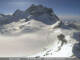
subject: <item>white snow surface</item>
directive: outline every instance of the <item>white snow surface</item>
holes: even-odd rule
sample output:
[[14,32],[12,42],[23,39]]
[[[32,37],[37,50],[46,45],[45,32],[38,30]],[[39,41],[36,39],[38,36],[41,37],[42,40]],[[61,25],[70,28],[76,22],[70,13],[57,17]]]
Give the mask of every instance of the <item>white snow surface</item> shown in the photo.
[[[78,32],[77,31],[76,29],[65,29],[61,27],[60,28],[61,21],[59,19],[52,10],[51,8],[48,8],[41,5],[35,6],[36,5],[32,5],[31,7],[24,11],[17,10],[14,14],[10,15],[6,15],[0,14],[0,57],[69,57],[73,56],[72,49],[74,44],[77,42],[76,39],[73,38],[74,32]],[[60,40],[58,36],[61,35],[62,34],[65,36],[64,40]],[[64,28],[64,23],[63,26]]]
[[[34,57],[38,56],[45,57],[45,56],[52,57],[68,57],[72,56],[73,52],[72,54],[72,47],[75,41],[74,42],[74,38],[73,40],[70,35],[64,33],[66,37],[65,38],[68,42],[69,43],[65,44],[62,46],[60,51],[57,51],[59,46],[60,46],[61,42],[58,40],[57,36],[62,33],[64,32],[68,32],[67,31],[60,28],[55,28],[54,30],[54,27],[58,25],[59,22],[54,23],[56,24],[51,25],[47,25],[39,21],[33,19],[27,22],[23,22],[26,20],[24,19],[21,20],[17,22],[15,22],[5,25],[4,26],[3,32],[5,30],[10,31],[8,32],[12,34],[5,33],[7,34],[1,34],[0,37],[0,57],[10,57],[8,56],[13,57],[21,57],[34,56]],[[21,28],[19,27],[24,26]],[[49,51],[48,53],[46,52]],[[30,31],[27,31],[28,30]],[[47,54],[49,55],[46,55]]]

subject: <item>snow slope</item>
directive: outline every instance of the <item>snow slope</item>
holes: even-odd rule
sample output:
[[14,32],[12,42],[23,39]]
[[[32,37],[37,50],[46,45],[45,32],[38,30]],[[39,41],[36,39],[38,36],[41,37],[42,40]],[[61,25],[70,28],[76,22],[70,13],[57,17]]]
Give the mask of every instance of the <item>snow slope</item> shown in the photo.
[[[32,5],[31,7],[24,11],[17,10],[13,15],[5,15],[1,14],[0,17],[0,57],[25,57],[29,56],[38,57],[47,57],[45,56],[50,57],[69,57],[73,56],[73,54],[72,50],[75,43],[77,43],[76,39],[74,36],[73,38],[74,34],[74,33],[79,32],[75,29],[65,29],[61,26],[64,26],[65,27],[64,23],[63,25],[62,23],[52,10],[51,8],[48,8],[41,5],[35,6],[37,5]],[[66,28],[67,27],[69,26],[66,26]]]

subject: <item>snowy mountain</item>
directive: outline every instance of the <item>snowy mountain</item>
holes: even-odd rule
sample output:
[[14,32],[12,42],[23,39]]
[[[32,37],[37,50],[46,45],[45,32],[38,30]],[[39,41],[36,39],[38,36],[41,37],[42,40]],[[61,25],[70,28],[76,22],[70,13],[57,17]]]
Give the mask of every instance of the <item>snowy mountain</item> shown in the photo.
[[[41,5],[35,6],[37,5],[33,5],[24,11],[20,11],[19,9],[14,12],[13,15],[6,15],[0,14],[0,21],[1,23],[0,24],[7,24],[13,22],[19,21],[21,19],[33,19],[41,21],[44,23],[48,24],[52,24],[56,22],[58,20],[59,20],[57,16],[56,16],[51,8],[48,8]],[[46,20],[47,20],[47,21],[46,22]],[[51,21],[50,22],[50,20],[51,20]],[[7,22],[4,22],[5,21]]]
[[[76,50],[72,47],[79,41],[77,41],[79,37],[78,36],[80,35],[76,33],[80,31],[74,28],[73,30],[73,28],[71,29],[67,29],[69,26],[69,28],[73,27],[71,26],[65,25],[56,15],[52,9],[41,5],[31,5],[29,8],[24,11],[19,10],[19,9],[15,11],[12,15],[8,15],[0,14],[0,56],[15,56],[20,57],[24,56],[25,57],[29,56],[40,57],[46,57],[44,56],[51,57],[71,57],[75,54],[71,51],[74,50],[74,51]],[[77,39],[76,37],[77,35]]]

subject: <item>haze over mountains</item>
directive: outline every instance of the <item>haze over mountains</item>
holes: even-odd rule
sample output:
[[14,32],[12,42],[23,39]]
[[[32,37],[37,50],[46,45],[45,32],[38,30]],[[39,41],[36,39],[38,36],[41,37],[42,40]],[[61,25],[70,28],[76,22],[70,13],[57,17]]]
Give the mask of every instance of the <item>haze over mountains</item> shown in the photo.
[[[53,10],[50,8],[48,8],[42,5],[36,5],[32,4],[29,8],[24,11],[19,10],[19,9],[15,11],[12,15],[8,15],[0,14],[0,56],[19,56],[17,57],[26,56],[42,56],[46,57],[44,56],[53,57],[70,57],[74,55],[72,51],[72,48],[75,52],[75,49],[73,47],[76,42],[77,44],[77,38],[79,38],[78,34],[76,33],[79,32],[79,28],[78,31],[75,24],[75,26],[68,24],[67,25],[57,17]],[[75,35],[78,36],[76,39]],[[65,56],[64,54],[65,52]]]

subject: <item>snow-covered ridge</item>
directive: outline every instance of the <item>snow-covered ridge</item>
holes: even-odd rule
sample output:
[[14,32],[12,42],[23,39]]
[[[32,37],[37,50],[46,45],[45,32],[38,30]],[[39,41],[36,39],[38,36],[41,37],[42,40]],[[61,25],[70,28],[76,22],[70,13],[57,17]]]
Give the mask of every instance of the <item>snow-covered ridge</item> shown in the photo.
[[17,33],[22,33],[35,31],[36,29],[39,30],[43,27],[45,27],[45,26],[54,24],[58,21],[59,22],[61,21],[59,19],[51,8],[48,8],[42,5],[34,5],[32,4],[29,8],[24,11],[19,10],[19,9],[15,11],[12,15],[8,15],[0,14],[0,26],[1,24],[0,29],[0,33],[5,34],[3,33],[7,34],[12,33],[10,34]]
[[[72,52],[74,44],[77,43],[75,35],[77,36],[80,34],[75,34],[80,31],[77,30],[72,28],[73,29],[67,29],[68,27],[71,28],[71,27],[68,26],[63,23],[59,19],[51,8],[48,8],[44,6],[40,5],[31,5],[29,8],[24,11],[18,10],[15,11],[12,15],[8,15],[0,14],[0,56],[9,56],[7,57],[11,56],[20,57],[24,56],[25,57],[29,56],[42,57],[70,57],[74,56],[73,52]],[[66,30],[65,28],[63,27],[66,27]]]
[[19,10],[19,9],[15,11],[12,15],[8,15],[0,14],[0,22],[1,26],[3,24],[10,24],[8,23],[19,21],[21,19],[26,19],[26,21],[30,20],[31,19],[35,19],[41,21],[46,24],[52,24],[59,20],[59,19],[55,14],[51,8],[48,8],[44,6],[40,5],[31,5],[29,8],[24,11]]

